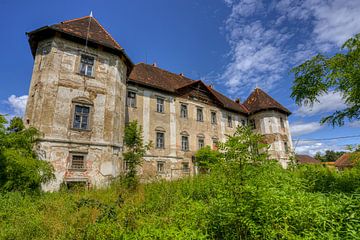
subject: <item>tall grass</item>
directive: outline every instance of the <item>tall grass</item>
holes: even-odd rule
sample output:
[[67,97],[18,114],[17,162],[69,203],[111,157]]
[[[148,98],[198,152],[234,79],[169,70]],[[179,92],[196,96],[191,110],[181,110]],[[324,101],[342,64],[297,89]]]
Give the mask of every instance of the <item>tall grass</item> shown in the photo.
[[355,169],[339,173],[319,167],[308,167],[284,170],[275,163],[269,163],[259,166],[246,166],[245,182],[238,182],[240,172],[230,166],[220,166],[209,174],[170,182],[160,181],[141,185],[134,191],[127,191],[119,180],[107,189],[95,189],[90,191],[43,193],[39,195],[26,195],[19,193],[5,193],[0,196],[0,239],[359,239],[360,221],[359,171]]

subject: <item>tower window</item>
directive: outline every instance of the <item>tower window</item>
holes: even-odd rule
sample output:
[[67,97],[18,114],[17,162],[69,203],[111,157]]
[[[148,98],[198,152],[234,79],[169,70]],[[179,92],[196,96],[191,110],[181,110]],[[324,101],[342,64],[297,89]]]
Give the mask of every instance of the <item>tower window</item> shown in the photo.
[[285,128],[284,119],[282,118],[280,118],[280,124],[282,129],[284,129]]
[[156,111],[160,113],[163,113],[164,111],[164,98],[158,97],[157,100],[157,109]]
[[80,68],[80,74],[82,74],[88,76],[93,76],[94,58],[94,57],[86,55],[81,55]]
[[156,148],[158,148],[163,149],[164,147],[164,133],[162,132],[156,132]]
[[182,165],[182,171],[185,173],[189,173],[190,172],[189,163],[187,162],[183,162]]
[[132,107],[135,108],[136,106],[136,93],[134,92],[128,91],[127,96],[127,105],[128,107]]
[[89,121],[90,107],[88,106],[79,105],[75,105],[75,108],[73,122],[73,126],[72,126],[74,129],[87,130],[89,129]]
[[216,112],[211,112],[211,123],[213,124],[217,124],[217,121]]
[[289,151],[288,143],[286,142],[284,142],[284,149],[287,154]]
[[165,162],[161,161],[158,161],[157,164],[157,172],[160,173],[164,173],[165,171]]
[[72,154],[71,155],[71,169],[85,169],[85,157],[84,155]]
[[203,120],[203,109],[198,107],[197,110],[197,121],[198,121],[202,122]]
[[186,118],[188,117],[188,113],[187,106],[186,104],[181,104],[180,115],[181,118]]

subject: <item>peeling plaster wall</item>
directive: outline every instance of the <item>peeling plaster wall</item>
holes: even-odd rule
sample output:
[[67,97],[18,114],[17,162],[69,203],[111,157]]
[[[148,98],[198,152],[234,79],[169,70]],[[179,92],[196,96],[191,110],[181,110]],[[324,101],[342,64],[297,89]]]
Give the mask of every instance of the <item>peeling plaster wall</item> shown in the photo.
[[[89,186],[98,185],[106,185],[109,178],[118,175],[121,170],[121,155],[118,150],[122,148],[125,114],[126,75],[127,67],[118,56],[105,52],[99,49],[86,48],[82,45],[65,40],[58,37],[39,42],[35,59],[27,106],[24,119],[26,123],[39,129],[42,134],[41,140],[38,145],[38,150],[45,159],[53,164],[56,172],[56,181],[44,186],[44,190],[57,190],[63,181],[86,181]],[[72,129],[73,111],[74,105],[72,101],[79,97],[84,98],[91,102],[90,125],[90,131],[81,131]],[[94,73],[93,77],[87,77],[79,74],[80,58],[83,53],[89,54],[95,57]],[[86,155],[86,167],[84,171],[77,171],[69,169],[70,160],[70,152],[80,152]]]

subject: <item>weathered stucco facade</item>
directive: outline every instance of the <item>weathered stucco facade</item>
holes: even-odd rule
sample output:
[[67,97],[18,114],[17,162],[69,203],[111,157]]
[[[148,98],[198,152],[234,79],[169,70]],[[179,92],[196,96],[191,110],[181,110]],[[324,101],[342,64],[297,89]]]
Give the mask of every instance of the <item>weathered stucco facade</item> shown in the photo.
[[266,141],[272,146],[269,150],[272,157],[279,160],[282,165],[286,167],[292,147],[292,143],[287,118],[290,112],[258,88],[243,104],[231,100],[200,81],[194,81],[183,76],[165,71],[155,66],[143,64],[133,65],[120,46],[93,17],[85,17],[38,29],[28,34],[34,58],[34,66],[26,111],[24,119],[27,125],[36,127],[42,134],[37,148],[40,157],[52,163],[55,169],[56,180],[43,188],[47,190],[56,190],[63,184],[81,182],[91,186],[104,186],[113,178],[126,170],[126,164],[122,160],[124,126],[128,121],[137,120],[142,127],[145,142],[153,142],[153,147],[146,154],[140,173],[144,179],[157,178],[174,179],[198,173],[192,157],[198,149],[206,145],[215,146],[217,142],[226,140],[226,135],[232,134],[239,124],[252,124],[257,132],[265,135]]

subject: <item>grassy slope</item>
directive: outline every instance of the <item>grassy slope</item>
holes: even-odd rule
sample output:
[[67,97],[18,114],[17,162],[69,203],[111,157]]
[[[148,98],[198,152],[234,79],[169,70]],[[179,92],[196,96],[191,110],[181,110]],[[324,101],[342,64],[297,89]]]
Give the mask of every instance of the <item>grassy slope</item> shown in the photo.
[[225,167],[209,175],[169,182],[159,182],[142,185],[134,192],[129,192],[118,182],[113,184],[110,188],[83,192],[68,192],[46,193],[39,196],[23,195],[19,193],[9,193],[0,195],[0,239],[241,239],[354,239],[359,238],[360,226],[360,202],[359,191],[356,186],[360,186],[360,175],[358,170],[341,173],[330,172],[325,169],[312,167],[290,171],[284,170],[273,164],[268,164],[261,167],[248,167],[245,173],[246,183],[239,183],[239,173],[230,167]]

